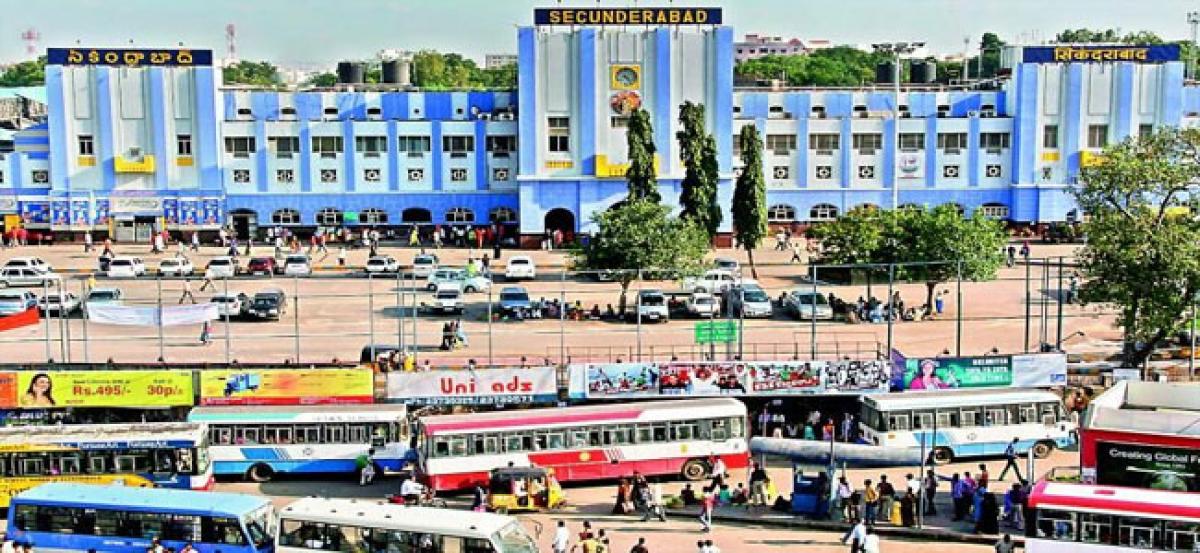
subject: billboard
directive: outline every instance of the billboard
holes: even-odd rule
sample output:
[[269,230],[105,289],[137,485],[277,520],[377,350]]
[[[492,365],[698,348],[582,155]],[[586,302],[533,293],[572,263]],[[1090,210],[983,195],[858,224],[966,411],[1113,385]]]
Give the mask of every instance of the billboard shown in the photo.
[[827,393],[866,393],[887,392],[892,373],[887,361],[844,361],[723,362],[613,363],[570,365],[569,395],[573,399],[623,398],[674,396],[701,397],[727,395],[749,396],[758,395],[805,395]]
[[1200,491],[1200,453],[1194,449],[1128,444],[1100,441],[1096,445],[1096,484],[1172,491],[1193,492]]
[[592,26],[615,25],[720,25],[722,21],[722,12],[720,8],[672,7],[668,8],[556,8],[534,9],[534,25],[571,25]]
[[414,405],[492,405],[542,403],[555,403],[558,397],[555,367],[535,367],[531,368],[507,368],[464,370],[438,370],[423,372],[392,372],[387,375],[387,396],[389,401]]
[[119,49],[75,48],[49,48],[47,54],[47,65],[99,65],[133,67],[150,66],[212,66],[212,50],[171,49]]
[[373,402],[373,372],[368,369],[257,369],[253,370],[205,370],[200,373],[200,405],[302,405],[325,404],[360,404]]
[[1155,63],[1179,61],[1181,57],[1181,48],[1179,44],[1160,44],[1156,45],[1066,45],[1062,46],[1022,47],[1022,62],[1027,63],[1088,63],[1113,62]]
[[[955,389],[1001,387],[1042,387],[1061,386],[1066,384],[1066,355],[1057,353],[1018,355],[1004,355],[969,357],[948,357],[904,358],[893,353],[892,391]],[[903,370],[895,370],[898,366],[903,366]]]
[[25,371],[17,373],[15,396],[9,404],[24,409],[36,409],[60,407],[158,407],[191,406],[194,402],[194,391],[191,371],[177,370],[173,371],[51,371],[47,372]]

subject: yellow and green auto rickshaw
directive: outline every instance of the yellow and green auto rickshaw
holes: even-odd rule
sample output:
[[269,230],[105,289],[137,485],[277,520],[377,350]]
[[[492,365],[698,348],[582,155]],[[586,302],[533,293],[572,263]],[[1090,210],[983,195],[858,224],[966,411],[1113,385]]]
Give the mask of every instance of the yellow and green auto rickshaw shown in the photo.
[[510,512],[551,510],[556,509],[565,504],[566,498],[560,485],[553,475],[553,470],[539,467],[506,467],[492,470],[490,474],[487,505],[488,509],[501,514]]

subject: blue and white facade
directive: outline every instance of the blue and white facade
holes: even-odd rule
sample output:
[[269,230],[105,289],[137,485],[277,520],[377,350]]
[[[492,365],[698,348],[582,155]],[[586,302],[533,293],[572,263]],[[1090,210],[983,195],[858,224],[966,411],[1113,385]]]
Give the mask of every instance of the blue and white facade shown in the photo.
[[[524,236],[538,236],[549,229],[588,233],[592,216],[625,197],[625,126],[630,109],[646,108],[654,124],[660,187],[665,203],[675,203],[684,171],[676,141],[679,105],[688,100],[706,105],[708,130],[716,136],[721,174],[719,199],[728,206],[739,165],[735,137],[746,124],[757,128],[766,146],[764,161],[771,221],[777,223],[826,221],[859,205],[892,206],[892,188],[898,188],[898,204],[952,205],[1020,223],[1063,221],[1079,216],[1069,191],[1083,167],[1107,144],[1163,126],[1192,126],[1200,122],[1200,88],[1185,82],[1182,62],[1121,56],[1025,62],[1018,47],[1009,52],[1011,73],[990,90],[905,87],[897,98],[890,88],[777,90],[734,88],[734,29],[720,25],[595,25],[523,27],[517,31],[519,82],[516,90],[480,92],[265,91],[224,88],[219,70],[206,64],[156,64],[133,60],[80,55],[47,66],[48,124],[17,135],[17,151],[0,158],[0,214],[17,215],[24,226],[55,231],[108,230],[124,240],[140,238],[154,228],[205,231],[232,224],[241,233],[279,224],[305,232],[319,227],[505,223]],[[195,50],[192,62],[212,55]],[[891,115],[898,100],[901,118]]]

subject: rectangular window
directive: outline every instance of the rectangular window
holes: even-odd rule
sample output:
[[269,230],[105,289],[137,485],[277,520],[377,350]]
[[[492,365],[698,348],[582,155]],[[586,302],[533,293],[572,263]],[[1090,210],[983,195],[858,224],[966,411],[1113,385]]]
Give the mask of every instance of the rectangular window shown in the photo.
[[474,136],[443,136],[443,152],[453,154],[463,154],[472,152],[474,149]]
[[343,137],[339,136],[319,136],[312,138],[312,152],[323,157],[334,157],[339,154],[344,152],[344,144]]
[[242,137],[234,136],[225,138],[225,152],[236,157],[247,157],[256,151],[255,137]]
[[397,139],[397,147],[398,151],[418,155],[431,151],[431,139],[427,136],[399,136]]
[[924,133],[901,133],[899,142],[901,151],[920,151],[924,149],[925,136]]
[[1079,513],[1080,541],[1084,543],[1091,543],[1108,545],[1112,545],[1112,517],[1107,515]]
[[177,136],[177,156],[192,156],[192,140],[191,135],[183,134]]
[[569,117],[553,116],[548,118],[548,147],[550,152],[561,153],[565,153],[570,152],[570,121]]
[[516,136],[510,135],[501,135],[497,136],[487,136],[486,141],[486,145],[487,151],[497,155],[506,155],[516,151]]
[[1118,525],[1118,536],[1117,545],[1139,549],[1157,549],[1159,544],[1159,522],[1155,520],[1146,518],[1120,517]]
[[963,149],[968,147],[968,133],[939,133],[938,138],[938,148],[943,150],[947,153],[958,153]]
[[1010,145],[1010,135],[1007,133],[980,133],[980,148],[987,150],[993,150],[1008,149]]
[[79,155],[84,156],[94,156],[94,138],[90,135],[81,135],[78,137]]
[[387,151],[388,145],[386,136],[359,136],[355,137],[356,151],[365,154],[369,156],[373,154],[376,156]]
[[1154,130],[1154,124],[1140,124],[1138,130],[1138,134],[1139,138],[1144,138],[1148,137],[1153,134]]
[[882,148],[882,134],[876,133],[857,133],[852,135],[853,148],[863,154],[873,154]]
[[840,146],[840,135],[835,133],[819,133],[810,135],[809,148],[820,152],[837,150]]
[[1098,149],[1106,147],[1108,144],[1108,124],[1100,124],[1098,125],[1089,125],[1088,130],[1088,148]]
[[615,129],[618,128],[627,128],[630,118],[627,116],[612,116],[610,119],[610,126]]
[[1037,522],[1037,535],[1042,538],[1063,541],[1076,541],[1077,523],[1077,514],[1065,511],[1043,509],[1038,511]]
[[796,136],[791,134],[784,135],[766,135],[766,149],[771,151],[777,155],[788,155],[796,149],[797,143]]
[[1059,138],[1058,125],[1045,125],[1043,128],[1043,148],[1048,149],[1058,149],[1059,145]]
[[300,151],[300,142],[298,137],[294,136],[273,136],[268,138],[268,147],[269,151],[274,152],[278,158],[290,158]]

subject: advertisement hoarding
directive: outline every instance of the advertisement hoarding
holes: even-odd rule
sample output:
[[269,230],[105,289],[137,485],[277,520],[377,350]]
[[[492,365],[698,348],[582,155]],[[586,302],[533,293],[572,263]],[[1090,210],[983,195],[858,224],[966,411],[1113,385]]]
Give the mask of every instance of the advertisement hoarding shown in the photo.
[[580,399],[679,396],[697,397],[727,395],[802,395],[826,393],[874,393],[887,391],[891,372],[887,361],[846,361],[727,362],[613,363],[570,365],[569,398]]
[[200,405],[301,405],[324,404],[360,404],[373,402],[373,372],[367,369],[259,369],[255,370],[207,370],[200,373]]
[[1097,484],[1172,491],[1195,492],[1200,491],[1200,450],[1098,441],[1096,445],[1097,460],[1095,477]]
[[191,371],[184,370],[170,371],[132,371],[50,371],[46,372],[24,371],[17,373],[15,405],[23,409],[36,409],[60,407],[158,407],[191,406],[194,402],[194,391]]
[[539,403],[555,403],[558,398],[555,367],[535,367],[531,368],[508,368],[465,370],[438,370],[423,372],[394,372],[387,375],[387,401],[415,405],[493,405]]

